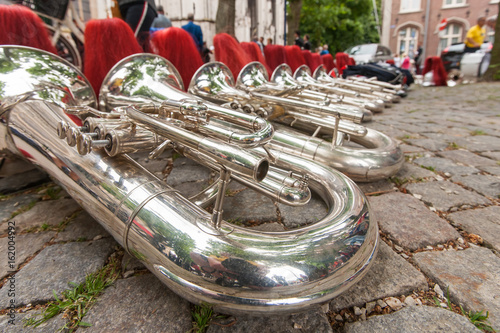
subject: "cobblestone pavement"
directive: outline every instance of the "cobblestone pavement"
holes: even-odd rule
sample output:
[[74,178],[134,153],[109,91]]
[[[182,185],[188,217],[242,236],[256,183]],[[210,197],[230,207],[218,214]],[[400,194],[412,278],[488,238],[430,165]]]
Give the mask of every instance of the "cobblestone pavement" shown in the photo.
[[[207,332],[470,332],[479,331],[462,312],[488,311],[491,327],[500,328],[500,84],[480,84],[445,88],[413,88],[402,102],[374,116],[374,121],[366,125],[397,139],[406,155],[406,163],[400,172],[389,180],[359,185],[368,197],[374,215],[379,223],[382,240],[378,256],[372,268],[359,284],[321,308],[294,315],[265,317],[217,316],[208,327]],[[82,320],[93,326],[76,331],[96,332],[187,332],[193,328],[192,317],[195,307],[165,287],[137,261],[125,253],[102,227],[98,224],[42,172],[20,161],[7,158],[1,170],[0,193],[5,193],[0,202],[0,277],[2,285],[0,293],[0,332],[52,332],[63,326],[68,319],[61,313],[37,329],[22,327],[23,320],[41,312],[44,306],[73,283],[82,283],[87,275],[110,263],[118,263],[119,279],[102,293]],[[253,227],[268,221],[262,227],[282,230],[312,221],[325,210],[317,200],[298,213],[238,185],[232,185],[225,203],[225,219]],[[184,193],[191,194],[202,188],[212,175],[209,171],[183,158],[177,158],[166,181]],[[16,254],[14,267],[8,267],[8,226],[16,221]],[[15,326],[9,324],[10,288],[15,288]],[[162,176],[160,162],[151,162],[145,165]]]

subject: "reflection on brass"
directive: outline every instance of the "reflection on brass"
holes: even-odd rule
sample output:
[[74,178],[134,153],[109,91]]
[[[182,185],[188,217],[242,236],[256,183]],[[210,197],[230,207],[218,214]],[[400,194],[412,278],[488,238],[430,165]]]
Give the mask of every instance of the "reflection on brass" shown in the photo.
[[[65,110],[75,105],[90,107],[96,102],[92,89],[80,72],[57,57],[42,51],[19,47],[1,46],[0,61],[7,61],[9,70],[0,73],[0,81],[3,91],[0,101],[2,105],[8,100],[16,101],[0,117],[1,145],[12,153],[23,156],[44,170],[56,181],[132,255],[137,258],[173,291],[195,303],[211,303],[216,311],[228,313],[271,314],[304,311],[317,306],[344,292],[363,277],[373,262],[378,246],[378,224],[371,218],[367,200],[356,185],[344,175],[327,166],[305,159],[298,154],[275,151],[267,138],[257,139],[255,133],[272,135],[266,121],[238,115],[236,111],[208,104],[204,107],[192,96],[179,93],[180,98],[173,98],[175,90],[165,99],[164,91],[155,82],[167,85],[175,84],[176,76],[166,70],[170,65],[162,58],[150,55],[137,55],[126,59],[111,71],[109,78],[114,79],[124,73],[122,85],[111,93],[123,92],[103,105],[120,102],[124,105],[101,111],[110,113],[109,117],[99,118],[96,110],[90,118],[72,108],[71,119]],[[327,207],[324,217],[313,224],[282,232],[262,232],[229,224],[221,218],[222,210],[216,218],[201,207],[205,196],[221,202],[225,186],[230,179],[234,179],[277,200],[293,202],[302,192],[307,202],[309,194],[307,185],[321,197]],[[219,181],[196,197],[190,200],[147,171],[125,153],[132,151],[155,151],[166,146],[173,147],[193,159],[220,171]],[[270,166],[253,177],[238,168],[245,160],[264,161],[269,154],[273,156]],[[251,143],[229,144],[216,138],[233,132],[229,123],[235,112],[237,138]],[[28,98],[17,97],[40,88],[45,90],[47,99],[42,99],[40,94],[33,94]],[[53,71],[59,72],[58,85],[44,83]],[[38,78],[28,70],[38,63],[44,71]],[[214,130],[215,138],[202,134]],[[159,103],[156,114],[150,103]],[[215,128],[227,124],[227,130]],[[141,104],[148,110],[141,112]]]

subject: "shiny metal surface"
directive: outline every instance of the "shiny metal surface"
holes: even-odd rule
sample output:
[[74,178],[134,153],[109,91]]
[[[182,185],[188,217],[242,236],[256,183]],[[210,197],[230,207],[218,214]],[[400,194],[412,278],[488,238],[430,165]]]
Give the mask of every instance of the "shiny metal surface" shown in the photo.
[[[194,95],[181,91],[182,81],[178,72],[170,62],[162,57],[151,54],[136,54],[123,59],[112,68],[105,78],[101,87],[99,101],[101,111],[110,111],[116,107],[139,104],[156,103],[167,108],[175,104],[180,107],[180,102],[191,102],[202,103],[206,108],[206,113],[208,117],[230,121],[255,131],[247,134],[229,133],[228,142],[246,146],[257,146],[265,143],[271,139],[273,134],[273,127],[269,122],[259,117],[246,114],[208,102]],[[224,132],[224,128],[219,131]]]
[[[388,100],[385,100],[379,97],[374,95],[348,89],[347,89],[333,85],[329,85],[329,89],[330,89],[336,93],[341,95],[364,99],[374,101],[378,104],[384,105],[384,107],[388,107],[392,106],[392,102]],[[312,76],[315,80],[321,83],[326,84],[332,83],[333,79],[326,71],[322,64],[314,71]]]
[[[276,132],[271,143],[273,149],[291,153],[295,152],[306,158],[321,162],[346,174],[355,181],[366,182],[375,181],[387,178],[395,174],[401,168],[404,161],[404,154],[393,140],[382,133],[351,122],[341,120],[338,124],[338,131],[350,135],[352,141],[361,146],[357,147],[343,145],[343,136],[339,135],[334,145],[316,137],[288,130],[284,127],[277,127],[275,123],[284,124],[310,134],[318,131],[323,134],[332,135],[336,121],[333,117],[319,113],[305,113],[301,108],[287,108],[288,104],[283,104],[280,100],[288,98],[275,97],[278,88],[266,83],[266,72],[261,70],[262,65],[258,63],[251,63],[242,70],[237,81],[249,88],[266,92],[262,87],[273,87],[277,89],[269,96],[262,100],[272,101],[276,98],[276,103],[278,107],[269,110],[267,119],[271,119],[282,134]],[[256,94],[242,92],[232,87],[233,81],[231,73],[225,65],[218,63],[211,63],[204,66],[194,75],[190,85],[190,91],[212,101],[226,102],[253,103],[247,96]],[[284,80],[292,79],[289,65],[282,65],[280,70],[273,73],[280,76]],[[294,94],[295,90],[287,93]],[[295,82],[293,87],[298,87]]]
[[[290,92],[284,99],[277,96],[269,95],[265,89],[270,85],[262,73],[266,70],[261,63],[253,62],[246,65],[242,70],[238,76],[236,86],[242,89],[250,89],[255,92],[251,95],[270,99],[276,103],[286,104],[289,107],[293,107],[295,103],[303,112],[314,113],[321,115],[330,115],[335,116],[335,112],[327,112],[333,110],[338,113],[341,119],[352,121],[358,123],[371,120],[372,114],[369,110],[363,109],[357,106],[343,105],[325,96],[319,99],[306,86],[294,79],[290,68],[287,64],[283,64],[277,67],[270,78],[270,82]],[[255,89],[260,86],[262,89]]]
[[[20,155],[44,169],[130,253],[140,260],[162,281],[175,292],[195,303],[207,302],[213,305],[216,311],[231,313],[270,314],[303,311],[327,301],[345,291],[365,274],[374,260],[378,244],[377,223],[371,218],[367,200],[354,183],[342,174],[315,162],[308,162],[299,156],[272,151],[275,165],[281,169],[309,175],[311,187],[322,197],[328,207],[327,215],[315,224],[283,232],[260,232],[231,225],[222,220],[219,228],[213,226],[210,214],[152,175],[126,155],[107,156],[100,150],[81,155],[57,135],[58,124],[72,122],[64,111],[64,102],[59,103],[2,94],[2,107],[7,99],[16,101],[3,108],[1,126],[7,135],[0,140],[12,142],[11,151]],[[8,78],[3,71],[0,75],[0,87],[24,84],[24,80]],[[6,57],[6,47],[0,47],[0,61],[4,63],[17,62]],[[263,148],[251,148],[256,155],[267,156]],[[48,55],[40,50],[40,55]]]
[[385,107],[383,103],[379,103],[374,100],[364,100],[359,97],[356,98],[342,95],[337,93],[336,89],[330,89],[328,86],[317,81],[311,76],[311,72],[309,68],[305,65],[298,67],[294,74],[294,79],[309,86],[309,89],[320,92],[324,93],[326,98],[337,100],[341,103],[361,107],[374,112],[382,112]]

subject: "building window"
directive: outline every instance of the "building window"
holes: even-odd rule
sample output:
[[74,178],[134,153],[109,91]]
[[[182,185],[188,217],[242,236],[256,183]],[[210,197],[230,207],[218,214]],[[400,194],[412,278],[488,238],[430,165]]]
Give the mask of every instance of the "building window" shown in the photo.
[[463,26],[455,23],[450,23],[452,24],[448,24],[446,28],[442,31],[440,37],[440,41],[438,49],[438,54],[440,54],[444,49],[452,44],[457,43],[463,42]]
[[417,46],[418,38],[418,30],[413,27],[407,27],[399,31],[398,38],[398,52],[400,55],[407,54],[410,58],[414,58]]
[[421,9],[421,0],[403,0],[401,1],[400,12],[411,12],[420,11]]
[[465,6],[466,4],[466,0],[443,0],[443,6],[444,8],[449,7],[458,7]]

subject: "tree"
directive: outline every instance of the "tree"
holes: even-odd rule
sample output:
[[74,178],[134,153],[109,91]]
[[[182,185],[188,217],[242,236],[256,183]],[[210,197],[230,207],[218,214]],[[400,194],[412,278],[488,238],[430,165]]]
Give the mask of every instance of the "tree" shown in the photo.
[[234,36],[235,32],[235,0],[219,0],[217,12],[216,17],[216,33],[227,33]]
[[[351,46],[359,44],[379,41],[379,37],[376,29],[376,25],[373,12],[372,0],[302,0],[302,7],[300,25],[301,33],[309,33],[313,47],[327,43],[332,54],[342,51]],[[379,8],[381,1],[377,1]]]
[[288,29],[287,42],[288,45],[294,45],[294,32],[299,30],[301,19],[302,4],[303,0],[288,0],[287,21],[287,25]]
[[[492,50],[491,51],[491,59],[490,64],[482,79],[484,81],[500,81],[500,20],[497,18],[495,26],[495,37]],[[499,13],[500,11],[500,2],[499,4]]]

